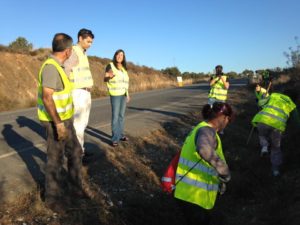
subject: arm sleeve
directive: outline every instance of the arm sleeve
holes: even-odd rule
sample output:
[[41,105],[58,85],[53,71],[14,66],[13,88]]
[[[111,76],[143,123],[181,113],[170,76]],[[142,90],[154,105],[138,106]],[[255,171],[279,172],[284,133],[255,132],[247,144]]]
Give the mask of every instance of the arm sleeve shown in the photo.
[[109,63],[106,67],[105,72],[109,72],[107,71],[111,70],[111,65]]
[[228,166],[227,165],[216,153],[217,143],[216,137],[216,133],[213,129],[213,128],[208,127],[204,127],[199,129],[197,134],[196,137],[196,148],[202,158],[207,162],[213,167],[215,168],[219,175],[225,176],[229,176],[230,175]]
[[68,76],[69,76],[72,70],[72,68],[78,65],[79,61],[78,57],[75,51],[73,50],[71,55],[64,63],[64,65],[65,69],[64,69],[67,75]]
[[55,67],[55,66],[49,64],[45,66],[42,72],[42,85],[43,87],[47,87],[56,90],[62,90],[63,88],[63,86],[61,78],[59,74],[59,73]]

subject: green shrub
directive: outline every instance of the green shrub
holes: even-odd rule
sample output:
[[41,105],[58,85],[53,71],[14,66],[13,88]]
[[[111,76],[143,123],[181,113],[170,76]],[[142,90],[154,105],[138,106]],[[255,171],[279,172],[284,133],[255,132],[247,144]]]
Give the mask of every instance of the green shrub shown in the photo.
[[27,38],[22,37],[18,37],[17,39],[9,44],[8,48],[14,51],[22,53],[27,53],[31,51],[33,47],[34,46],[25,39]]

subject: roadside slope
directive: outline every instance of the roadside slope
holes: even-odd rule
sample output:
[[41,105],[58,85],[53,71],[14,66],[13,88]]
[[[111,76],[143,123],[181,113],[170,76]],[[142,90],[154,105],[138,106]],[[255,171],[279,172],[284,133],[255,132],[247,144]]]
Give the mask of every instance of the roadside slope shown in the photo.
[[[40,52],[32,55],[28,54],[13,53],[0,51],[0,111],[5,111],[29,107],[36,105],[37,87],[37,83],[38,73],[41,65],[50,53],[50,50],[44,50]],[[171,77],[167,75],[163,74],[159,71],[145,66],[137,66],[129,62],[128,65],[128,70],[130,77],[130,92],[136,92],[153,89],[175,86],[177,85],[175,77]],[[92,56],[93,57],[89,57],[90,65],[94,81],[94,86],[92,90],[92,97],[94,98],[107,95],[107,91],[106,86],[103,80],[105,67],[109,62],[110,60]],[[187,84],[191,84],[194,80],[188,79],[183,81]],[[199,80],[204,80],[204,77],[199,77]]]
[[[159,186],[161,176],[172,157],[180,148],[191,127],[201,121],[200,110],[162,124],[162,128],[143,138],[135,138],[129,143],[125,143],[117,148],[108,148],[104,151],[100,151],[85,164],[86,177],[97,194],[91,200],[75,200],[72,208],[68,209],[67,214],[55,215],[44,208],[43,204],[36,193],[21,197],[18,203],[4,207],[0,211],[0,224],[18,224],[22,222],[29,224],[94,224],[115,225],[119,224],[134,225],[166,224],[179,225],[185,224],[182,214],[171,197],[162,193]],[[255,132],[248,146],[246,142],[251,126],[250,122],[256,110],[252,89],[242,88],[230,94],[230,101],[236,112],[236,119],[228,126],[222,139],[226,158],[232,172],[232,179],[228,186],[225,195],[219,197],[212,215],[213,219],[212,224],[237,225],[267,225],[271,224],[280,225],[288,224],[293,225],[299,224],[300,220],[299,208],[300,184],[299,175],[300,171],[298,161],[300,153],[295,150],[294,146],[299,146],[299,140],[295,139],[295,133],[293,129],[286,134],[283,145],[285,158],[284,173],[280,179],[275,179],[271,176],[269,159],[260,158],[257,134]]]

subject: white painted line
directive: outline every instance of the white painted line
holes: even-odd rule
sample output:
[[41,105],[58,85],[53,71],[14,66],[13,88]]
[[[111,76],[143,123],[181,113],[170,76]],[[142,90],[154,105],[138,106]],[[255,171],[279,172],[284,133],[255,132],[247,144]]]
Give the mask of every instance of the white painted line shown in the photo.
[[0,155],[0,159],[6,158],[14,155],[19,154],[23,152],[28,151],[34,148],[39,148],[43,146],[45,146],[45,144],[43,143],[39,143],[32,146],[28,147],[27,147],[23,149],[17,151],[16,153],[16,151],[9,153],[5,153],[7,154]]

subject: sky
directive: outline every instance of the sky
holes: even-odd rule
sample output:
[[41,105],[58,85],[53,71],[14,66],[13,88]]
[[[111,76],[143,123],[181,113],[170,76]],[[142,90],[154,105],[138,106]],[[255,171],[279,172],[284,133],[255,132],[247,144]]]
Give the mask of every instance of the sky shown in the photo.
[[127,60],[137,65],[151,67],[158,70],[175,66],[182,72],[212,72],[216,65],[222,64],[224,72],[234,71],[239,73],[246,69],[251,70],[280,67],[287,67],[284,51],[288,51],[289,47],[296,47],[295,36],[300,36],[300,0],[294,0],[140,0],[92,0],[84,1],[54,0],[50,1],[32,0],[23,1],[11,0],[1,0],[0,27],[0,44],[7,45],[19,37],[25,37],[36,48],[51,47],[52,39],[55,33],[62,32],[70,34],[77,43],[77,33],[82,27],[92,30],[95,35],[94,43],[88,51],[88,55],[111,59],[117,49],[125,50]]

